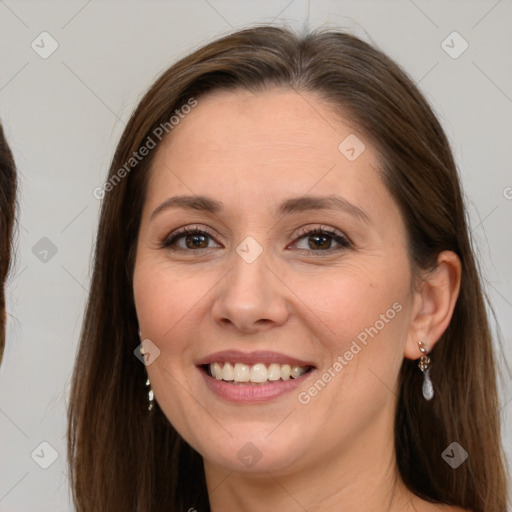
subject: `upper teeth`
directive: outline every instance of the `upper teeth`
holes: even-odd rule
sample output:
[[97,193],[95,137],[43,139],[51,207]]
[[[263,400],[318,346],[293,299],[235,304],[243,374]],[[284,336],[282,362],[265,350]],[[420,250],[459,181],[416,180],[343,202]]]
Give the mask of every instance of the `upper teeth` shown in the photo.
[[258,363],[251,366],[241,363],[237,363],[233,365],[227,362],[222,365],[216,362],[209,365],[210,375],[218,380],[241,382],[263,383],[268,381],[287,380],[291,378],[295,379],[306,373],[307,368],[285,364],[282,365],[274,363],[269,365],[268,368],[262,363]]

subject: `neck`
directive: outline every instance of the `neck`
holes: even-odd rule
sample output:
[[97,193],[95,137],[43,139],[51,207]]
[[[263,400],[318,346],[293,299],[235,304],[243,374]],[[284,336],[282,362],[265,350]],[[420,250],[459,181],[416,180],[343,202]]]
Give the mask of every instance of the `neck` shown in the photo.
[[319,509],[326,512],[390,511],[394,510],[409,511],[416,497],[406,489],[397,472],[393,442],[393,435],[391,418],[382,417],[356,439],[344,443],[340,448],[325,451],[328,455],[314,464],[308,464],[301,467],[279,472],[267,471],[256,473],[243,473],[225,470],[209,461],[204,461],[206,479],[210,500],[210,512],[228,512],[239,510],[246,512],[259,512],[263,510],[278,510],[282,512]]

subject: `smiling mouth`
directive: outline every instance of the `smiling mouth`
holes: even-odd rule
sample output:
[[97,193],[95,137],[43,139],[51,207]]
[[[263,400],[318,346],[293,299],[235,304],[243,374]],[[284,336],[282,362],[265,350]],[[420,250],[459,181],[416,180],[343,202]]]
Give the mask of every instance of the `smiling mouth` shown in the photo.
[[201,365],[201,367],[209,377],[236,385],[256,385],[277,383],[284,381],[297,379],[310,372],[315,367],[311,366],[299,366],[274,363],[267,365],[263,363],[258,363],[251,365],[242,363],[218,362]]

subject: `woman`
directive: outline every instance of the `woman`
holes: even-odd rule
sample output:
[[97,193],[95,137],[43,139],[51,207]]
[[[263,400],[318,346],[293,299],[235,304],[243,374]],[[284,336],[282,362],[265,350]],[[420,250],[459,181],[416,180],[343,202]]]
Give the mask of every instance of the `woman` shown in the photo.
[[494,358],[479,277],[471,249],[456,168],[445,134],[422,95],[399,67],[379,51],[353,36],[336,32],[320,32],[300,37],[285,29],[267,26],[245,29],[206,45],[165,71],[141,101],[121,138],[105,185],[93,279],[74,376],[69,415],[69,459],[77,511],[364,510],[505,512],[507,493],[498,415]]
[[6,311],[5,306],[5,293],[4,288],[10,265],[12,231],[15,213],[16,173],[14,161],[12,154],[5,138],[2,125],[0,123],[0,364],[2,360],[5,344]]

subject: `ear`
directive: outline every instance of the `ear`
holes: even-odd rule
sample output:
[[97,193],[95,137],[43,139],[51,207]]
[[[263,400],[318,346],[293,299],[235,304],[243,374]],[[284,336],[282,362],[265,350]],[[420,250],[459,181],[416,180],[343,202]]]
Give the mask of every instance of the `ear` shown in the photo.
[[417,359],[422,355],[419,349],[418,340],[423,341],[430,352],[449,325],[459,293],[461,277],[461,263],[459,258],[453,251],[443,251],[438,255],[436,268],[423,274],[413,294],[413,301],[411,313],[411,323],[409,333],[404,352],[405,357],[411,359]]

